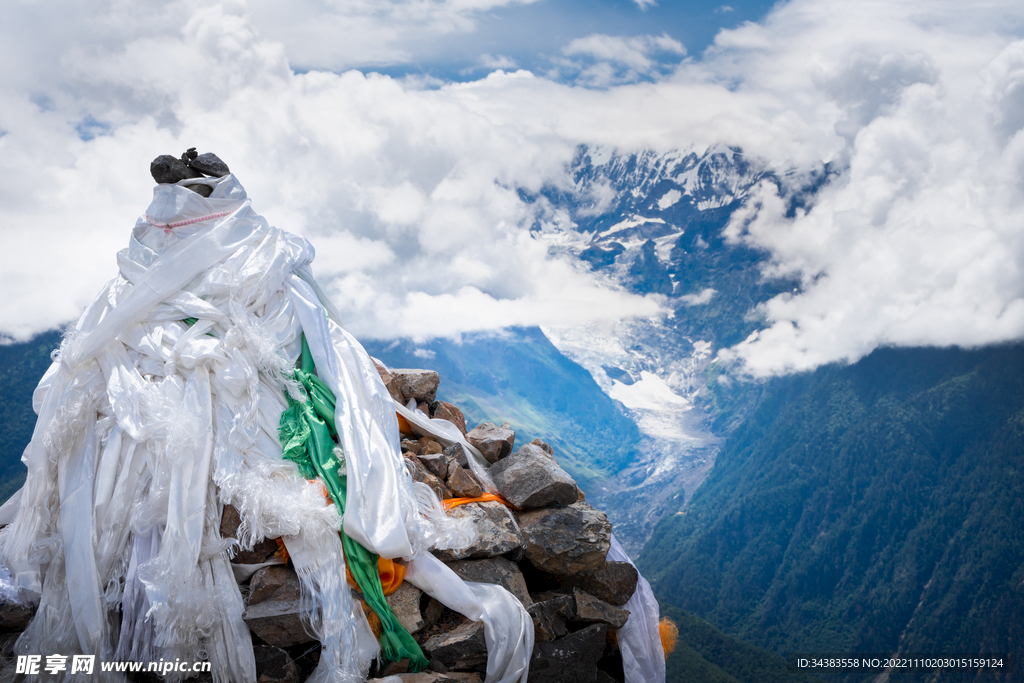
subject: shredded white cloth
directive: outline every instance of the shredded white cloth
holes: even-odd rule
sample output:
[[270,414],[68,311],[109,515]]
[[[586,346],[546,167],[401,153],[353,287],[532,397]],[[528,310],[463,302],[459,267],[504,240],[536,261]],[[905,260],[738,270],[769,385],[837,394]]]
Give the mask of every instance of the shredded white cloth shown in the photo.
[[[69,332],[33,397],[38,423],[23,458],[29,474],[15,502],[0,511],[12,523],[0,533],[3,559],[17,585],[40,594],[39,613],[15,645],[18,653],[98,654],[101,659],[169,660],[209,655],[215,681],[255,681],[256,675],[249,632],[242,618],[244,606],[228,559],[232,540],[219,538],[222,505],[235,505],[242,518],[237,543],[248,548],[261,539],[283,537],[301,580],[303,607],[313,633],[325,646],[314,681],[362,681],[378,649],[345,581],[339,528],[375,553],[419,565],[430,547],[454,543],[466,533],[436,515],[437,501],[424,500],[403,466],[394,404],[366,352],[338,323],[336,311],[313,280],[309,266],[315,253],[308,241],[273,227],[252,210],[242,186],[232,175],[203,181],[214,189],[207,199],[181,185],[160,185],[117,260],[119,269]],[[282,459],[277,427],[289,393],[298,398],[302,390],[290,379],[304,332],[320,375],[337,397],[336,426],[348,465],[347,506],[343,521],[334,505],[325,505],[320,485],[303,480],[293,464]],[[516,636],[503,637],[489,653],[488,683],[525,680],[533,638],[532,622],[517,600],[497,596],[484,609],[467,610],[493,634],[505,624],[522,624]],[[452,574],[439,579],[447,588],[439,594],[474,595],[479,591]]]
[[[634,593],[624,606],[630,613],[625,625],[618,630],[618,642],[623,661],[624,674],[626,683],[664,683],[666,676],[665,657],[659,632],[659,606],[648,581],[638,571],[638,583]],[[621,561],[633,563],[612,534],[607,559],[611,561]]]

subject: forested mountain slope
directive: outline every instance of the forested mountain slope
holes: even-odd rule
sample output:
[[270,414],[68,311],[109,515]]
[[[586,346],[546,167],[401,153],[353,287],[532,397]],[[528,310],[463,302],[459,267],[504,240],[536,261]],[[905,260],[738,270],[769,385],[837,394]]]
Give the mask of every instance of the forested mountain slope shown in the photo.
[[639,563],[663,603],[697,613],[730,634],[775,652],[979,653],[1016,651],[1024,640],[1024,346],[972,350],[880,349],[851,367],[828,366],[811,373],[773,381],[755,412],[729,437],[711,473],[688,507],[663,518],[645,547]]

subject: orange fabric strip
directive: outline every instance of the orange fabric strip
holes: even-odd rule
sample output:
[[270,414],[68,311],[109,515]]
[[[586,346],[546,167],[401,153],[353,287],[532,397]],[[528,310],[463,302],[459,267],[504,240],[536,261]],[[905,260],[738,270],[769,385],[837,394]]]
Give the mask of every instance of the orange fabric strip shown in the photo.
[[[380,557],[378,560],[378,573],[380,577],[384,595],[386,596],[391,594],[397,590],[403,582],[406,570],[405,566],[394,562],[393,560]],[[359,589],[352,575],[346,565],[346,577],[349,584],[352,588],[358,591]]]
[[470,503],[489,502],[499,502],[513,510],[520,509],[514,506],[500,495],[488,493],[485,493],[479,497],[469,498],[454,498],[442,500],[442,504],[446,511],[458,506]]

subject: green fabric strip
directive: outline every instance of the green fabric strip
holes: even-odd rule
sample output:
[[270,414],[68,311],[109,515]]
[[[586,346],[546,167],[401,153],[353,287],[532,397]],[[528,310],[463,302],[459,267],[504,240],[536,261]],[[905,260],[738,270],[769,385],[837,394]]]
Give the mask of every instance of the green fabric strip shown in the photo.
[[[279,435],[285,458],[296,463],[302,476],[307,479],[320,478],[343,516],[347,495],[347,477],[340,473],[341,462],[335,455],[336,430],[334,424],[336,400],[331,390],[314,374],[315,368],[306,340],[303,335],[300,367],[294,371],[294,379],[303,385],[307,393],[307,401],[299,402],[288,396],[288,407],[282,414],[279,425]],[[342,531],[341,536],[347,566],[366,601],[380,619],[382,626],[380,644],[385,659],[395,662],[408,657],[410,669],[414,672],[424,669],[428,662],[418,644],[398,620],[386,601],[377,568],[378,555],[369,551]]]

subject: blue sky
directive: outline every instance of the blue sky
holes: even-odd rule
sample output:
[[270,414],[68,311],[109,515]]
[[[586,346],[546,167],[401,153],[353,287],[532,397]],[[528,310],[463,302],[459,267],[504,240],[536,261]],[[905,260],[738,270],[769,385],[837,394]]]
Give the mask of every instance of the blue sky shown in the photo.
[[[634,2],[622,0],[547,0],[526,5],[511,5],[498,8],[478,20],[475,32],[454,40],[440,41],[429,39],[411,45],[413,60],[399,64],[365,64],[365,68],[392,75],[421,74],[445,80],[464,81],[478,77],[488,69],[480,61],[480,55],[510,58],[517,67],[540,73],[548,72],[562,55],[562,49],[573,40],[593,34],[633,36],[666,34],[681,43],[690,57],[699,58],[721,29],[735,27],[744,22],[761,20],[773,3],[745,1],[729,3],[668,1],[642,8]],[[668,63],[679,62],[678,55],[661,55]]]

